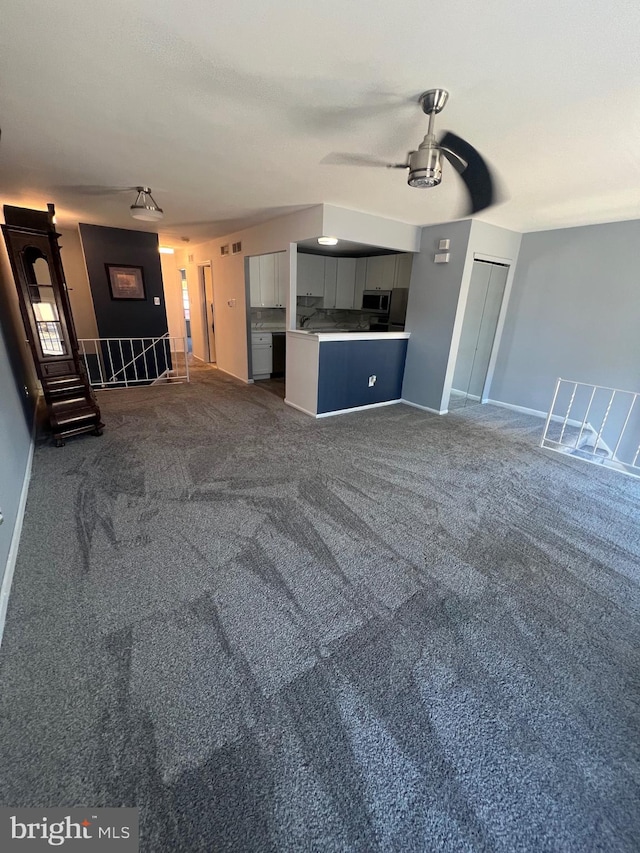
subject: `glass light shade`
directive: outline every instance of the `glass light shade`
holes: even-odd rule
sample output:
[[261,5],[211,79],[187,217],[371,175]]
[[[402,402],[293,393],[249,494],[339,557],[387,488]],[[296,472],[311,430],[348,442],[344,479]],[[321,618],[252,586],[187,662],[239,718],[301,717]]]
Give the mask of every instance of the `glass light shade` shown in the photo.
[[162,209],[136,205],[132,205],[130,209],[131,211],[131,216],[136,219],[144,221],[157,221],[163,218],[164,214]]
[[334,237],[323,236],[318,238],[318,244],[323,245],[332,246],[338,244],[338,239]]
[[156,203],[151,194],[150,188],[146,187],[136,187],[138,194],[135,202],[131,205],[130,210],[131,216],[136,219],[144,221],[157,221],[163,218],[164,214],[162,209]]

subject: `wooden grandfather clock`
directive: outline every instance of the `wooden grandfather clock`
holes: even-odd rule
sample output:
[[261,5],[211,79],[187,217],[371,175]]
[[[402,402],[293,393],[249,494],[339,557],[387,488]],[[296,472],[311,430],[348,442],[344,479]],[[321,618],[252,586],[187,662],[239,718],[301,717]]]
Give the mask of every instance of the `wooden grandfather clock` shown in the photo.
[[67,437],[87,432],[101,436],[103,427],[99,408],[81,359],[66,286],[54,220],[55,212],[53,204],[49,204],[47,212],[4,205],[5,223],[2,227],[19,299],[22,318],[46,404],[49,425],[57,446],[62,446]]

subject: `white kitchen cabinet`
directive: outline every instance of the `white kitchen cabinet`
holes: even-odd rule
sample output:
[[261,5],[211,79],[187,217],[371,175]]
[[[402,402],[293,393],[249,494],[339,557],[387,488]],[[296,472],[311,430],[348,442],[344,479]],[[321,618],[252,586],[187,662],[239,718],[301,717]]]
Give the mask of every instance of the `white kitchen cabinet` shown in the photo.
[[275,254],[275,300],[274,307],[286,308],[289,285],[288,260],[288,256],[286,252],[280,252]]
[[411,273],[413,258],[413,253],[403,253],[396,256],[395,274],[393,288],[409,289],[410,284]]
[[361,308],[361,300],[356,306],[355,301],[356,265],[356,258],[337,258],[336,288],[335,307],[341,309]]
[[355,281],[354,294],[354,308],[358,310],[362,309],[362,297],[366,283],[367,257],[360,257],[356,259]]
[[394,284],[396,268],[396,254],[390,254],[388,255],[367,257],[365,290],[391,290]]
[[324,265],[324,291],[323,308],[336,308],[337,269],[338,265],[338,259],[334,257],[326,257]]
[[259,255],[260,287],[261,303],[261,307],[274,307],[276,303],[275,289],[276,287],[276,259],[274,254]]
[[297,254],[297,296],[309,296],[324,297],[325,286],[324,281],[325,258],[323,256],[300,253]]
[[261,307],[260,275],[259,262],[259,256],[249,257],[249,273],[250,295],[250,307]]
[[274,253],[250,257],[249,262],[250,290],[250,307],[285,307],[288,287],[288,275],[285,282],[286,264],[286,253]]
[[268,378],[272,372],[273,361],[272,354],[272,337],[271,333],[260,332],[252,334],[252,369],[253,379],[261,379]]

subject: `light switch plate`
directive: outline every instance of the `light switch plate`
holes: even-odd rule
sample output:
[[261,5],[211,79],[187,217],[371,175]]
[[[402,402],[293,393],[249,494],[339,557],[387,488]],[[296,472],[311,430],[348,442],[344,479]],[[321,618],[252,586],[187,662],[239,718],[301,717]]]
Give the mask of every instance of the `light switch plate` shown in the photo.
[[450,248],[450,239],[441,239],[439,242],[438,249],[441,250],[449,250]]
[[434,257],[434,263],[448,263],[450,259],[450,252],[444,253],[436,253]]

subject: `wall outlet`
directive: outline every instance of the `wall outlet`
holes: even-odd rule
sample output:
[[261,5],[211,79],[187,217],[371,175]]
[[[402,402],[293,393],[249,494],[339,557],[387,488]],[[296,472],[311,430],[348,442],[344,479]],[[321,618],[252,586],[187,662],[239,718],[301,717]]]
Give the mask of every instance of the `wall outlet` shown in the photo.
[[235,298],[233,299],[228,300],[228,303],[227,303],[230,308],[234,308],[236,305],[236,300]]
[[160,304],[160,298],[156,296],[153,300],[155,306],[159,306]]
[[368,387],[374,387],[377,379],[377,375],[370,375],[368,381]]

